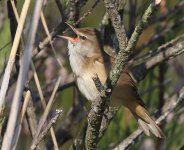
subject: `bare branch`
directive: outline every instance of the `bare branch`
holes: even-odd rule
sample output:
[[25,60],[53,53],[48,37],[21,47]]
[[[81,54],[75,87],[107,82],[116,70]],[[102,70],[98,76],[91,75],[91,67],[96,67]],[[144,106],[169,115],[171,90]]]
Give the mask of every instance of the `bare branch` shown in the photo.
[[113,87],[115,85],[118,80],[122,70],[123,70],[125,66],[129,59],[130,54],[131,56],[132,50],[135,47],[136,43],[144,28],[148,23],[153,13],[157,7],[158,6],[154,4],[156,3],[151,3],[145,12],[142,18],[139,22],[134,31],[129,41],[128,42],[127,46],[125,50],[120,50],[120,51],[117,56],[115,60],[115,64],[113,68],[110,73],[110,79],[111,79],[110,83]]
[[54,101],[56,92],[59,86],[61,81],[61,77],[59,77],[54,88],[53,92],[49,101],[43,114],[39,122],[39,124],[36,132],[34,136],[34,138],[32,142],[31,147],[30,149],[32,150],[36,148],[37,145],[36,144],[37,140],[39,136],[43,126],[46,121],[46,120],[51,108]]
[[[144,78],[148,72],[156,66],[163,62],[164,61],[169,60],[167,59],[173,58],[184,52],[184,44],[183,40],[184,36],[183,34],[182,36],[178,37],[175,39],[163,45],[161,45],[158,49],[160,50],[156,50],[157,53],[152,54],[152,56],[148,57],[152,59],[143,60],[145,61],[145,62],[139,65],[134,67],[132,70],[132,74],[134,78],[137,82],[139,82],[144,79]],[[116,114],[118,110],[119,109],[113,108],[109,108],[107,114],[106,112],[107,116],[108,117],[104,117],[102,123],[99,137],[100,139],[103,135],[108,125],[112,119]],[[162,57],[164,52],[164,54],[167,54],[163,56],[165,57]],[[138,131],[137,131],[138,133],[140,132]],[[157,60],[158,57],[158,62]],[[150,65],[145,65],[148,64]],[[163,48],[165,49],[162,49]]]
[[110,17],[114,28],[116,33],[117,39],[118,37],[119,45],[120,49],[123,50],[126,48],[127,42],[127,38],[125,28],[123,24],[122,23],[121,16],[120,16],[118,11],[114,4],[113,4],[111,0],[104,0],[105,6]]
[[12,144],[11,149],[16,149],[16,147],[20,133],[22,128],[22,124],[26,110],[31,97],[31,95],[30,91],[27,91],[24,99],[23,107],[22,107],[20,120],[17,125],[15,131],[13,140]]
[[[122,25],[120,21],[120,17],[114,5],[108,0],[104,0],[107,9],[109,9],[111,17],[116,33],[119,43],[120,51],[117,56],[115,60],[115,64],[113,68],[110,73],[110,76],[107,81],[105,85],[106,90],[105,88],[101,93],[101,98],[99,97],[95,100],[93,102],[91,107],[92,107],[88,116],[88,127],[86,135],[86,149],[90,149],[91,150],[96,149],[98,141],[100,127],[106,106],[106,102],[108,101],[113,88],[116,84],[120,76],[121,72],[125,67],[125,66],[128,61],[130,55],[145,25],[147,25],[149,20],[151,17],[154,11],[157,6],[154,2],[150,4],[150,5],[145,12],[142,18],[139,22],[134,31],[130,39],[126,48],[127,49],[124,49],[125,45],[125,41],[121,44],[121,40],[125,40],[125,34],[124,29],[122,29]],[[108,91],[107,89],[111,89],[111,93],[105,92]],[[115,16],[115,21],[114,19]]]
[[51,119],[47,125],[44,129],[40,134],[35,144],[35,148],[37,144],[38,145],[39,144],[42,139],[43,141],[43,139],[49,131],[49,130],[53,125],[54,124],[55,124],[58,118],[62,113],[64,111],[60,110],[56,110],[56,113],[54,117],[52,118]]
[[[26,118],[28,123],[29,129],[32,137],[32,139],[34,135],[35,135],[37,127],[38,127],[38,123],[36,115],[35,108],[33,104],[32,100],[30,101],[29,102],[26,112]],[[39,149],[45,149],[45,145],[44,142],[40,142],[38,146],[36,147]]]

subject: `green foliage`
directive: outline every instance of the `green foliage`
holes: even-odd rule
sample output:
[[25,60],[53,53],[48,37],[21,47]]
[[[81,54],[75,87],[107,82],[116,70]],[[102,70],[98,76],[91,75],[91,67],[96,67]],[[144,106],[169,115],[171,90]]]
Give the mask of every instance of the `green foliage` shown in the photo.
[[[3,26],[0,32],[0,48],[4,47],[5,48],[1,49],[0,54],[0,68],[2,68],[4,64],[5,58],[8,58],[8,56],[10,52],[11,48],[11,44],[10,29],[9,20],[10,19],[6,18],[3,24]],[[3,46],[8,45],[5,47]]]

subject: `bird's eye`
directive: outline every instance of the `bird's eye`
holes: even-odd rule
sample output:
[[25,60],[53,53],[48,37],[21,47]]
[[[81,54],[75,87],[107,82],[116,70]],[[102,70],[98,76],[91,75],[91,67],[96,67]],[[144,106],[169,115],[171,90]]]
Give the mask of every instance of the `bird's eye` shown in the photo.
[[79,37],[83,40],[86,40],[86,37],[84,36]]

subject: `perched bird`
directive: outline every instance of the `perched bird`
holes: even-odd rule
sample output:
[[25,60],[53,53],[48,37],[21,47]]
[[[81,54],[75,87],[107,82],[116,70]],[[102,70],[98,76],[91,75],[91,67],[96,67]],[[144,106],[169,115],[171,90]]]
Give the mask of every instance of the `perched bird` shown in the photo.
[[[60,36],[63,38],[68,40],[69,59],[72,70],[75,76],[77,85],[82,94],[89,100],[93,101],[97,97],[99,93],[92,78],[97,74],[100,80],[103,84],[105,83],[110,71],[111,67],[113,64],[113,59],[103,51],[103,45],[101,40],[99,31],[93,28],[79,28],[77,29],[70,25],[69,25],[76,35],[77,36]],[[131,74],[128,70],[124,70],[121,74],[116,86],[112,93],[112,103],[120,105],[123,105],[129,109],[146,135],[150,135],[152,132],[156,137],[163,138],[165,137],[163,132],[151,117],[146,109],[142,100],[138,94],[136,85],[134,80]]]

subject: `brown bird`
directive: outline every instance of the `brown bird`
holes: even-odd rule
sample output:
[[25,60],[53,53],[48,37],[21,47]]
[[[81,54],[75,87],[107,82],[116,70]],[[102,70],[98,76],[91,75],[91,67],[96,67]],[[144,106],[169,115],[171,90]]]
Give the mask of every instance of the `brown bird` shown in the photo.
[[[68,40],[69,59],[71,67],[75,76],[78,87],[81,92],[88,100],[93,101],[98,96],[99,92],[96,87],[92,78],[97,74],[100,80],[103,84],[105,83],[110,71],[111,67],[113,64],[113,59],[103,51],[102,42],[100,38],[100,32],[93,28],[81,28],[77,29],[69,25],[71,29],[75,32],[76,36],[75,37],[69,36],[60,36],[63,38]],[[152,132],[156,137],[163,138],[165,137],[162,131],[151,117],[148,112],[145,108],[144,104],[137,92],[137,88],[134,80],[131,74],[128,70],[124,70],[121,75],[119,79],[117,84],[112,93],[112,103],[117,105],[123,105],[129,109],[146,135],[150,135]]]

